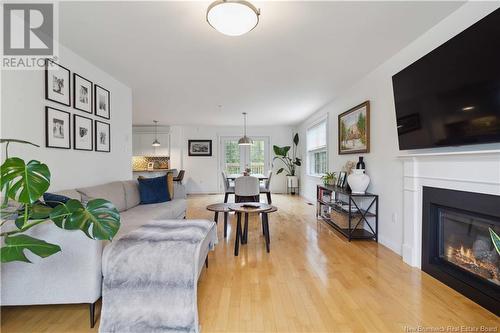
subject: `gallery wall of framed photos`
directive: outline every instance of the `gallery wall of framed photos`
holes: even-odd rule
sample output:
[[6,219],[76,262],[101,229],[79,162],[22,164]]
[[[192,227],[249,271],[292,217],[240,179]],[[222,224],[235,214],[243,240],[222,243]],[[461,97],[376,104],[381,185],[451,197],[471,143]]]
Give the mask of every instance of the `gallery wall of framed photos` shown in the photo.
[[111,97],[111,92],[102,85],[92,81],[81,73],[71,72],[69,68],[46,58],[45,73],[45,98],[47,102],[45,109],[45,143],[48,148],[70,149],[86,151],[111,152],[111,109],[110,105]]

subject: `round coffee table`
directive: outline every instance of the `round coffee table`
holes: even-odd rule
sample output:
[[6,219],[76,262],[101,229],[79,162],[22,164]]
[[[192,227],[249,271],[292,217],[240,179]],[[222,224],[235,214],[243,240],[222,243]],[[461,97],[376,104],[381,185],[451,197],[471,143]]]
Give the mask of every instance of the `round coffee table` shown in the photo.
[[[257,213],[262,215],[262,223],[263,233],[265,237],[266,243],[266,249],[269,254],[270,250],[270,239],[268,219],[268,213],[271,213],[277,211],[277,207],[264,203],[259,203],[258,207],[254,207],[248,206],[256,203],[235,203],[233,204],[229,204],[229,209],[237,213],[237,225],[234,256],[238,256],[239,252],[239,243],[241,238],[241,244],[246,244],[248,237],[248,215]],[[242,234],[241,225],[241,214],[245,214],[245,220],[244,231]]]
[[230,204],[224,203],[215,203],[217,204],[212,204],[207,206],[206,209],[214,212],[214,222],[218,223],[218,214],[220,213],[224,213],[224,237],[225,239],[227,235],[227,231],[228,213],[231,212],[231,211],[229,207]]

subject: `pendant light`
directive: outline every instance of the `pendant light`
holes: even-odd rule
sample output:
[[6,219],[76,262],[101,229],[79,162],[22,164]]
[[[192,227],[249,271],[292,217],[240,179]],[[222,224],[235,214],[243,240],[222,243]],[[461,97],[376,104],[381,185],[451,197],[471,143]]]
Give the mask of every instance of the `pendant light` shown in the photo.
[[246,117],[247,113],[245,112],[243,112],[244,120],[244,136],[239,139],[238,144],[241,145],[252,145],[253,143],[252,139],[247,136],[246,133]]
[[259,21],[260,10],[258,9],[248,1],[240,0],[217,0],[210,5],[207,10],[206,19],[210,26],[224,35],[233,36],[239,36],[249,32],[255,28]]
[[157,129],[158,121],[154,120],[153,122],[155,123],[155,139],[152,144],[153,147],[157,147],[161,146],[160,142],[158,141],[157,134]]

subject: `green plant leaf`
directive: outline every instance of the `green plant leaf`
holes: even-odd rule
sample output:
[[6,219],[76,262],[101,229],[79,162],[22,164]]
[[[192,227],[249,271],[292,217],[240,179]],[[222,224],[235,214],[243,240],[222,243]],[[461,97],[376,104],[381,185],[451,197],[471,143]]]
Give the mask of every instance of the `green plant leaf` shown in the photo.
[[13,139],[0,139],[0,144],[3,143],[16,143],[27,144],[32,145],[36,147],[40,147],[40,146],[31,142],[23,140]]
[[294,162],[295,165],[297,166],[301,166],[301,160],[298,158],[296,158]]
[[21,203],[30,204],[35,202],[46,192],[50,185],[50,172],[47,165],[40,163],[39,161],[33,160],[26,164],[21,158],[9,158],[4,162],[0,168],[0,174],[1,180],[0,185],[2,190],[6,188],[8,197]]
[[493,229],[489,228],[490,235],[493,243],[498,254],[500,255],[500,237],[498,234],[497,235]]
[[50,214],[50,217],[58,227],[68,230],[81,230],[90,238],[101,240],[111,240],[116,234],[120,226],[120,216],[118,211],[111,202],[103,199],[94,199],[89,201],[85,208],[78,200],[71,199],[66,202],[55,207]]
[[30,260],[24,255],[24,250],[28,250],[40,257],[45,258],[62,250],[58,245],[49,243],[26,235],[20,234],[22,235],[10,236],[5,237],[5,246],[0,249],[1,262],[3,263],[15,261],[30,262]]
[[278,169],[276,173],[277,175],[283,172],[284,170],[284,168],[279,168],[281,169]]
[[296,133],[293,138],[293,141],[296,147],[299,143],[299,137],[298,133]]

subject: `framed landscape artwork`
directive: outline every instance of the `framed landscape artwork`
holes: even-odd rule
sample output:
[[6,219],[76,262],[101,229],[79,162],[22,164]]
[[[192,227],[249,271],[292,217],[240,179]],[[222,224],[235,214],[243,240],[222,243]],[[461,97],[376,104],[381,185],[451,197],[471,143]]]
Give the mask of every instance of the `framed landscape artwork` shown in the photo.
[[46,99],[63,105],[69,106],[71,105],[70,96],[70,70],[48,59],[47,59],[45,63],[46,64],[45,71],[45,87]]
[[96,84],[93,86],[95,87],[94,96],[94,105],[95,115],[106,119],[110,119],[110,92],[102,87]]
[[93,137],[92,128],[93,123],[92,119],[74,114],[73,125],[73,148],[76,150],[82,150],[93,151]]
[[70,130],[70,113],[68,112],[49,107],[46,107],[46,120],[45,124],[46,130],[45,129],[46,137],[46,147],[54,148],[69,149],[71,148]]
[[188,140],[188,155],[191,156],[212,156],[212,140]]
[[77,74],[73,72],[73,108],[92,114],[92,82]]
[[370,107],[369,100],[343,113],[338,116],[338,142],[339,154],[368,153],[370,148]]
[[97,120],[95,120],[95,150],[101,152],[110,152],[110,125],[107,123],[102,122]]

